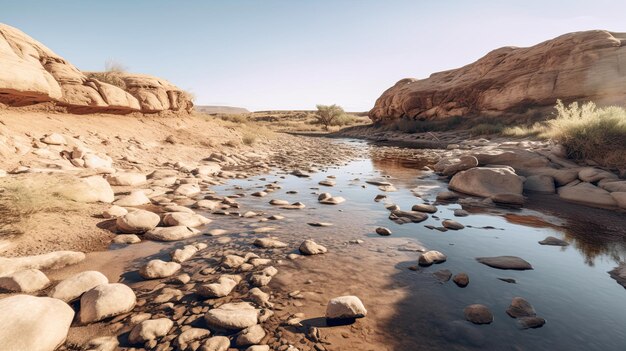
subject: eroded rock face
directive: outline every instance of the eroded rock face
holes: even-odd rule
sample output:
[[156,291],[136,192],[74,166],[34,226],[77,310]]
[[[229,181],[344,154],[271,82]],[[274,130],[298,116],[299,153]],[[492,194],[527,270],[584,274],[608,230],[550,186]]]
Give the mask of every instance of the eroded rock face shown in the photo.
[[191,110],[193,105],[190,96],[180,89],[163,79],[145,75],[120,73],[120,77],[124,84],[124,88],[109,84],[97,79],[97,75],[83,73],[70,63],[39,42],[17,29],[0,23],[0,102],[12,106],[20,106],[42,102],[55,102],[68,107],[76,112],[119,112],[124,113],[138,111],[150,113],[166,110]]
[[566,34],[528,48],[505,47],[492,51],[477,61],[463,67],[433,74],[427,79],[402,79],[382,94],[368,115],[375,122],[382,122],[396,118],[429,119],[456,116],[467,116],[481,114],[498,114],[523,111],[530,107],[544,107],[553,106],[558,98],[565,101],[591,100],[601,104],[624,104],[626,93],[622,88],[626,83],[626,72],[620,69],[620,57],[626,53],[626,34],[597,30]]

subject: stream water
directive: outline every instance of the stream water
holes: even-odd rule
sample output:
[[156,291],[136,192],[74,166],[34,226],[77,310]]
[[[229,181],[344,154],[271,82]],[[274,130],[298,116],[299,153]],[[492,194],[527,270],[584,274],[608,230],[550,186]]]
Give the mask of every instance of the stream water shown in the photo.
[[[296,289],[311,290],[315,299],[298,304],[283,301],[283,313],[305,311],[308,317],[322,316],[326,300],[339,294],[355,294],[364,301],[370,314],[360,322],[363,330],[354,340],[338,332],[327,350],[626,350],[626,290],[606,273],[626,259],[626,217],[622,214],[585,208],[556,201],[556,205],[545,206],[554,198],[531,198],[527,209],[462,206],[458,203],[436,204],[436,193],[447,189],[447,184],[431,172],[421,170],[429,161],[422,158],[421,150],[390,149],[352,140],[336,140],[361,150],[362,157],[312,174],[310,178],[301,178],[279,171],[246,179],[235,179],[211,189],[220,195],[246,194],[237,199],[241,212],[254,211],[264,216],[251,218],[203,213],[214,220],[205,230],[216,228],[228,230],[232,242],[226,244],[215,237],[201,236],[181,242],[169,243],[146,242],[90,255],[85,263],[71,269],[76,271],[107,268],[111,277],[123,272],[122,281],[140,290],[142,282],[134,270],[148,260],[157,257],[167,259],[171,249],[195,241],[204,241],[214,250],[251,250],[275,259],[280,271],[271,287],[280,296],[279,283],[287,293]],[[404,210],[424,201],[434,202],[439,210],[424,222],[399,225],[390,220],[385,204],[394,203]],[[547,321],[542,328],[522,330],[505,311],[515,296],[523,297],[533,305],[538,315]],[[499,270],[477,263],[476,256],[517,255],[531,263],[534,269],[525,271]],[[283,259],[288,252],[296,252],[297,245],[309,237],[329,248],[328,254],[291,261]],[[420,253],[398,249],[421,246],[447,254],[447,262],[414,271]],[[485,304],[494,314],[493,324],[475,325],[465,320],[463,310],[469,304]],[[468,273],[471,282],[463,289],[451,282],[438,282],[431,273],[441,269]],[[259,250],[250,244],[254,238],[270,235],[290,244],[288,250]],[[307,207],[300,210],[284,210],[268,204],[272,198],[303,202]],[[454,219],[466,226],[463,230],[444,232],[428,229],[429,225],[439,227],[443,219]],[[346,198],[346,202],[338,205],[321,205],[316,199],[321,191]],[[385,192],[365,180],[380,179],[392,182],[398,191]],[[571,244],[565,247],[543,246],[537,242],[552,235]],[[264,197],[248,196],[274,182],[282,187]],[[379,226],[390,228],[392,236],[380,237],[374,231]],[[322,187],[317,182],[334,175],[335,187]],[[258,221],[272,214],[281,214],[286,218],[276,221]],[[471,214],[467,217],[454,217],[453,211],[462,207]],[[311,227],[307,222],[332,222],[331,227]],[[254,229],[272,226],[274,231],[262,234]],[[203,268],[207,262],[199,257],[193,264]],[[377,194],[388,195],[385,201],[374,202]],[[332,337],[333,331],[346,329],[329,328],[323,333]],[[498,278],[514,279],[517,283],[508,283]],[[363,239],[363,244],[350,244],[358,239]],[[304,325],[316,325],[313,318]]]
[[[393,183],[398,191],[386,193],[388,203],[395,203],[405,210],[425,199],[434,202],[436,192],[446,190],[446,184],[435,175],[421,170],[426,161],[420,161],[418,149],[412,157],[393,158],[387,154],[381,159],[373,152],[348,164],[312,174],[311,178],[300,178],[288,175],[262,176],[245,180],[236,180],[214,190],[221,194],[258,191],[265,184],[275,181],[283,188],[260,200],[248,196],[237,200],[246,207],[275,212],[267,202],[273,198],[301,201],[308,206],[302,211],[288,211],[287,225],[281,226],[282,232],[298,238],[314,235],[304,223],[313,221],[332,222],[335,226],[322,229],[329,239],[344,240],[377,236],[373,230],[379,226],[387,227],[394,233],[388,239],[409,238],[430,249],[441,251],[449,257],[445,263],[414,271],[407,268],[416,264],[415,260],[399,262],[388,286],[364,286],[362,290],[381,291],[396,285],[407,291],[406,297],[396,303],[394,315],[386,323],[391,333],[397,337],[395,350],[437,349],[544,350],[626,350],[626,290],[610,277],[608,272],[626,258],[626,219],[621,214],[605,214],[613,227],[622,228],[622,232],[603,239],[602,228],[591,228],[566,215],[569,208],[581,208],[563,203],[556,213],[563,212],[562,216],[526,209],[490,209],[465,207],[471,214],[467,217],[454,217],[453,210],[462,207],[458,204],[437,204],[438,212],[422,223],[398,225],[388,219],[389,211],[385,209],[384,202],[374,202],[374,197],[382,192],[377,187],[363,182],[368,179],[383,179]],[[542,328],[522,330],[505,311],[515,296],[526,298],[547,322]],[[498,270],[478,263],[476,257],[501,255],[519,256],[530,262],[535,269],[527,271]],[[494,322],[488,325],[474,325],[464,320],[463,311],[465,306],[477,303],[487,305],[494,315]],[[465,288],[459,288],[452,282],[433,284],[429,273],[446,268],[454,273],[467,272],[471,283]],[[346,198],[346,202],[337,206],[317,204],[317,195],[321,190]],[[455,219],[466,226],[463,230],[442,232],[429,229],[425,225],[441,226],[442,219]],[[569,247],[543,246],[537,243],[549,235],[569,241]],[[331,174],[335,176],[336,186],[327,188],[317,184]],[[378,147],[355,141],[345,141],[367,150]],[[513,278],[517,283],[507,283],[497,278]],[[298,195],[286,194],[291,190],[298,190]],[[580,232],[573,228],[585,228],[586,232]],[[422,198],[416,196],[416,190],[422,194]]]

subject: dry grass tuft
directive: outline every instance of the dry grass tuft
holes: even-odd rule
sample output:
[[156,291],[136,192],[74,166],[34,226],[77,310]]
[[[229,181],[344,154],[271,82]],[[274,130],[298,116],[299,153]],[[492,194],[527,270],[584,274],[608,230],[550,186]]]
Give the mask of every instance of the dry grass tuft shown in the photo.
[[598,108],[594,103],[588,102],[580,106],[575,102],[566,107],[562,102],[558,101],[556,107],[557,113],[556,118],[548,121],[546,135],[566,147],[569,157],[576,159],[590,159],[604,166],[615,168],[622,168],[626,166],[626,108],[613,106]]
[[0,179],[0,237],[11,237],[23,234],[27,232],[34,227],[33,216],[40,213],[53,213],[72,211],[76,211],[84,207],[85,205],[66,199],[53,190],[62,187],[64,183],[64,178],[56,176],[41,174],[29,174],[22,176],[13,176]]

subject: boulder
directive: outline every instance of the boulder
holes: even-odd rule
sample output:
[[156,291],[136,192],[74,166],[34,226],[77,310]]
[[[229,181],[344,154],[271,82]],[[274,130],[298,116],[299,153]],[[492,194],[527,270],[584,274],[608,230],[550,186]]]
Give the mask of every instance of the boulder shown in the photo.
[[102,337],[97,337],[88,341],[83,347],[83,351],[114,351],[118,350],[119,342],[116,336],[104,336]]
[[613,196],[607,191],[589,183],[583,182],[572,186],[565,186],[558,188],[558,193],[559,197],[567,201],[580,204],[587,206],[594,207],[612,209],[617,208],[617,202]]
[[490,324],[493,320],[493,315],[489,309],[486,306],[479,304],[468,305],[464,310],[464,314],[466,319],[471,322],[475,324]]
[[466,287],[469,283],[469,277],[466,273],[462,272],[457,274],[452,278],[454,283],[458,286],[464,288],[462,287]]
[[531,304],[523,298],[519,297],[514,297],[509,307],[507,308],[506,313],[513,318],[532,317],[536,316],[535,310]]
[[109,317],[116,316],[130,311],[134,308],[136,301],[136,297],[132,289],[125,285],[120,283],[114,283],[112,284],[105,284],[99,285],[83,294],[80,300],[80,307],[79,318],[80,322],[86,324],[100,321]]
[[114,205],[103,211],[102,216],[105,218],[114,218],[121,217],[127,214],[128,212],[129,211],[124,208],[116,205]]
[[166,213],[163,219],[163,223],[168,226],[175,226],[198,227],[207,224],[211,222],[211,220],[201,215],[195,213],[181,212]]
[[617,204],[617,206],[621,209],[626,209],[626,192],[612,192],[611,195]]
[[138,209],[127,214],[122,217],[117,218],[116,223],[117,230],[122,233],[133,234],[146,232],[155,228],[161,220],[159,215],[149,211]]
[[117,186],[135,186],[143,184],[147,181],[146,177],[144,174],[129,172],[123,173],[119,172],[108,177],[107,180],[110,185]]
[[198,340],[204,339],[210,335],[210,331],[206,329],[200,328],[191,328],[182,332],[176,339],[177,344],[181,350],[186,350],[191,343]]
[[500,194],[513,194],[521,196],[523,187],[523,179],[507,168],[476,167],[465,171],[460,172],[454,175],[450,181],[449,188],[452,190],[471,195],[486,197],[491,197]]
[[197,236],[201,234],[201,232],[195,229],[184,226],[174,226],[172,227],[158,227],[151,230],[146,233],[144,237],[151,240],[160,241],[174,241],[183,240],[192,237]]
[[175,194],[190,197],[197,195],[201,192],[201,190],[197,185],[193,184],[181,184],[174,192]]
[[424,221],[428,219],[428,215],[424,213],[415,211],[410,211],[392,210],[388,218],[399,224],[412,223],[418,223]]
[[216,283],[204,284],[197,287],[197,293],[201,296],[209,298],[218,298],[228,296],[241,280],[241,277],[237,275],[222,275]]
[[61,135],[57,133],[52,133],[45,136],[45,137],[41,139],[42,142],[49,145],[66,145],[67,143],[65,138]]
[[550,176],[546,175],[533,175],[526,178],[523,187],[524,190],[530,192],[546,194],[553,194],[556,192],[554,178]]
[[608,272],[611,278],[615,279],[617,282],[619,284],[626,288],[626,262],[620,262],[619,266]]
[[73,275],[59,282],[48,294],[51,297],[59,299],[68,303],[79,298],[85,292],[97,286],[109,283],[108,278],[98,271],[85,271]]
[[469,155],[464,155],[459,158],[459,162],[450,164],[443,169],[442,174],[446,176],[452,176],[457,173],[461,171],[467,170],[478,166],[479,163],[477,157]]
[[141,242],[141,240],[138,235],[132,234],[118,234],[113,238],[112,243],[119,244],[135,244]]
[[587,167],[579,170],[578,177],[581,181],[591,183],[595,183],[605,179],[618,180],[618,176],[616,174],[603,170],[591,167]]
[[69,265],[77,264],[85,259],[85,254],[81,252],[69,251],[58,251],[45,254],[30,256],[26,256],[10,258],[0,257],[0,277],[5,276],[18,271],[29,269],[37,269],[41,270],[62,268]]
[[419,256],[418,262],[420,266],[429,266],[433,264],[437,264],[445,262],[447,260],[447,256],[439,251],[432,250],[424,253]]
[[97,337],[88,341],[87,343],[83,345],[83,350],[88,351],[114,351],[118,350],[119,342],[116,336],[104,336],[102,337]]
[[241,331],[236,339],[236,346],[244,346],[257,344],[261,342],[264,337],[265,337],[266,333],[262,326],[258,324],[256,324]]
[[154,340],[158,338],[166,335],[174,325],[173,321],[167,318],[161,318],[155,319],[146,320],[140,323],[133,328],[129,334],[128,339],[131,344],[142,344],[146,342]]
[[62,186],[57,189],[57,192],[63,196],[74,201],[89,203],[98,202],[111,203],[114,199],[114,193],[108,182],[103,177],[96,175],[88,177],[81,178],[76,181],[67,182]]
[[466,227],[462,224],[456,221],[452,220],[444,220],[443,222],[442,220],[442,225],[447,229],[455,230],[459,230],[464,228]]
[[136,190],[127,195],[122,197],[115,201],[113,205],[128,207],[134,207],[152,203],[151,200],[146,196],[144,191],[140,190]]
[[176,262],[167,262],[157,259],[153,259],[140,269],[139,273],[143,278],[148,279],[156,279],[168,277],[173,275],[181,269],[181,265]]
[[[592,100],[600,104],[624,104],[624,93],[622,88],[626,83],[626,75],[614,73],[620,72],[619,59],[626,51],[623,34],[600,30],[593,30],[566,34],[527,48],[505,47],[494,50],[475,62],[459,68],[432,74],[426,79],[402,79],[382,94],[369,114],[373,122],[385,123],[399,118],[424,119],[444,118],[453,116],[500,115],[507,113],[517,113],[532,108],[552,107],[557,99],[565,101],[581,101]],[[603,86],[600,93],[598,86]]]
[[323,246],[316,243],[312,240],[308,239],[310,240],[306,240],[300,245],[299,250],[302,254],[307,255],[313,255],[322,254],[327,252],[327,249]]
[[367,311],[364,306],[362,302],[358,297],[354,296],[340,296],[332,299],[328,302],[325,315],[329,319],[346,319],[361,318],[367,316]]
[[217,308],[209,310],[205,315],[205,320],[208,325],[218,328],[230,330],[241,330],[252,326],[258,324],[259,310],[255,309],[252,305],[246,302],[241,302],[237,303],[226,303]]
[[44,273],[37,269],[26,269],[9,274],[0,278],[0,288],[11,292],[32,293],[43,289],[49,285],[50,281]]
[[262,248],[282,248],[287,247],[287,244],[278,240],[269,238],[258,238],[252,243],[256,246]]
[[7,350],[50,351],[55,350],[64,343],[74,316],[74,310],[62,300],[46,297],[37,297],[26,295],[16,295],[0,299],[0,335],[0,344],[2,349]]
[[604,182],[599,184],[599,187],[610,192],[626,192],[626,181],[612,181],[610,182]]
[[175,250],[171,253],[172,261],[179,263],[186,261],[192,257],[197,253],[198,249],[196,246],[192,245],[186,245],[181,249],[177,249]]
[[215,336],[207,339],[204,343],[200,349],[200,351],[227,351],[229,348],[231,343],[229,338],[224,336]]

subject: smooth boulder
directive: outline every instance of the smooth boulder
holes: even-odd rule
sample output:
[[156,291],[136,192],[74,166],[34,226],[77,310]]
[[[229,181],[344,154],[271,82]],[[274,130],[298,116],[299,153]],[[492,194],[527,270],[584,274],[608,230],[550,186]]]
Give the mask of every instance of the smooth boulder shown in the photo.
[[455,174],[451,179],[448,187],[452,190],[463,193],[483,197],[491,197],[500,194],[509,194],[522,195],[523,185],[523,179],[517,175],[510,168],[482,167],[477,167]]
[[126,285],[119,283],[102,284],[84,293],[80,300],[80,306],[79,319],[81,323],[86,324],[100,321],[104,319],[131,311],[134,307],[136,303],[136,297],[131,288]]
[[53,351],[64,343],[74,316],[74,310],[62,300],[46,297],[36,297],[28,295],[14,295],[0,300],[0,346],[3,350],[46,351]]
[[78,298],[87,291],[99,285],[106,284],[109,282],[107,277],[97,271],[85,271],[73,275],[59,282],[48,294],[51,297],[59,299],[66,302],[70,302]]
[[367,316],[367,311],[364,306],[362,302],[358,297],[354,296],[340,296],[332,299],[328,302],[325,315],[327,319],[346,319],[361,318]]

